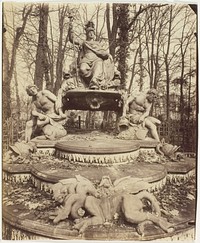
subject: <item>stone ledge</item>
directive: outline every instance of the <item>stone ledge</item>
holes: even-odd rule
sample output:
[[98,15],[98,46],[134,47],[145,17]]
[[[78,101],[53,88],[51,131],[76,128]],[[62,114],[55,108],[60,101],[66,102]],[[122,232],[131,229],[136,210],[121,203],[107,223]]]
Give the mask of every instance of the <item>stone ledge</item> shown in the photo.
[[[166,178],[167,174],[166,168],[163,165],[157,164],[140,163],[134,164],[116,165],[112,167],[97,167],[77,166],[76,170],[64,169],[53,169],[47,165],[42,164],[38,163],[31,166],[26,167],[20,164],[19,165],[15,165],[15,169],[10,170],[10,165],[3,165],[3,173],[8,176],[19,176],[27,174],[33,177],[42,182],[52,183],[52,184],[57,182],[62,179],[71,178],[79,174],[83,176],[92,181],[101,181],[102,176],[106,175],[110,176],[111,180],[115,180],[123,177],[128,176],[139,178],[141,178],[146,181],[150,183],[158,183],[162,180]],[[23,166],[25,172],[21,171]],[[6,176],[3,177],[6,178]]]
[[[192,217],[188,220],[183,220],[176,225],[175,226],[175,231],[172,233],[164,233],[161,229],[156,227],[152,224],[147,226],[145,229],[145,233],[144,238],[138,235],[134,227],[128,226],[124,227],[116,226],[117,227],[109,226],[98,226],[90,227],[80,236],[76,230],[66,229],[65,224],[58,225],[54,225],[46,224],[33,220],[21,216],[19,212],[14,212],[10,209],[4,207],[3,214],[3,239],[10,240],[27,240],[25,239],[34,240],[46,239],[67,240],[131,240],[141,241],[158,240],[194,240],[194,225],[190,224],[192,221]],[[22,215],[24,212],[22,210]]]
[[77,153],[86,154],[107,154],[105,155],[112,154],[118,154],[131,152],[139,150],[140,146],[140,144],[136,142],[123,140],[113,139],[111,140],[107,140],[83,141],[62,141],[55,144],[56,151],[57,150],[61,150],[61,151]]

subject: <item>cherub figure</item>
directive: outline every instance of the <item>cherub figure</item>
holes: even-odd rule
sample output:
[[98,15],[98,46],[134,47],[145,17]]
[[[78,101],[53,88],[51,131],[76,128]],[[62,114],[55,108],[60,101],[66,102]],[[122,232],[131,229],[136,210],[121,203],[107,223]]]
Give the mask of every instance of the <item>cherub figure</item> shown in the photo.
[[154,101],[157,97],[157,93],[158,93],[156,89],[150,89],[146,94],[144,93],[140,93],[140,94],[136,96],[132,94],[124,100],[124,106],[122,120],[124,119],[129,121],[129,125],[135,127],[137,131],[138,135],[136,137],[145,139],[145,137],[148,131],[150,132],[152,138],[157,141],[159,142],[160,140],[157,130],[157,125],[161,124],[160,120],[154,117],[150,116],[150,112]]
[[[73,193],[69,193],[69,185],[64,197],[57,197],[62,199],[64,203],[63,209],[58,212],[54,219],[54,224],[69,217],[69,214],[75,221],[74,229],[75,228],[81,233],[85,231],[88,226],[103,224],[107,222],[110,222],[114,219],[115,215],[123,213],[126,221],[137,225],[137,230],[139,234],[144,235],[144,224],[151,222],[158,226],[166,232],[171,232],[174,230],[173,225],[161,216],[161,211],[158,202],[154,195],[145,190],[150,187],[150,184],[138,178],[125,177],[115,181],[113,184],[108,176],[104,176],[100,184],[100,187],[104,187],[107,192],[110,188],[110,195],[102,194],[101,196],[100,190],[97,195],[95,190],[91,190],[91,182],[86,182],[84,189],[79,192],[75,191]],[[144,211],[145,206],[143,202],[144,199],[148,200],[151,205],[151,211]],[[90,217],[84,218],[83,215],[86,210]],[[82,181],[79,185],[83,186]],[[75,183],[77,188],[79,184]]]
[[26,89],[28,95],[33,97],[33,100],[31,106],[31,120],[30,120],[26,123],[25,134],[25,141],[28,142],[31,140],[31,136],[36,127],[38,127],[43,131],[44,135],[42,138],[46,139],[50,139],[52,140],[65,136],[67,133],[63,126],[59,122],[66,118],[61,115],[62,114],[56,113],[55,107],[56,97],[53,93],[48,90],[46,90],[38,91],[38,89],[36,85],[29,85]]

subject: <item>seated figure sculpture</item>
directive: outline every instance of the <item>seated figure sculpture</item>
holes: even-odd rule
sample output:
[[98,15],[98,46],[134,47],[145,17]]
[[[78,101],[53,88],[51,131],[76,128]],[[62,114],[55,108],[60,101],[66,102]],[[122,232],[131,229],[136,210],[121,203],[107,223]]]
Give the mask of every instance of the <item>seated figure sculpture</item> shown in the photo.
[[55,106],[56,96],[48,90],[46,90],[38,91],[38,89],[36,85],[29,85],[26,89],[28,95],[33,97],[33,100],[31,106],[31,120],[27,121],[25,131],[25,141],[28,142],[30,141],[34,130],[39,127],[43,132],[45,136],[39,137],[41,138],[53,140],[65,136],[67,133],[63,126],[58,122],[64,119],[60,114],[56,114],[55,110]]
[[93,22],[89,21],[86,25],[86,41],[80,41],[74,39],[74,33],[72,28],[72,24],[70,22],[69,33],[69,38],[70,42],[78,46],[80,50],[78,63],[77,63],[79,74],[84,83],[88,85],[90,89],[104,89],[107,87],[107,83],[113,79],[114,75],[114,65],[112,57],[104,48],[100,42],[94,40],[95,38],[95,31]]
[[[125,100],[124,109],[122,118],[125,118],[126,122],[128,120],[130,126],[136,126],[138,130],[137,129],[138,138],[140,139],[144,139],[148,131],[150,132],[152,138],[157,141],[159,142],[160,141],[159,136],[157,130],[157,125],[162,123],[160,121],[154,117],[150,116],[150,111],[152,107],[152,105],[154,101],[157,97],[157,90],[155,89],[151,89],[145,94],[141,93],[137,96],[132,95]],[[143,131],[143,135],[142,133],[141,131]]]

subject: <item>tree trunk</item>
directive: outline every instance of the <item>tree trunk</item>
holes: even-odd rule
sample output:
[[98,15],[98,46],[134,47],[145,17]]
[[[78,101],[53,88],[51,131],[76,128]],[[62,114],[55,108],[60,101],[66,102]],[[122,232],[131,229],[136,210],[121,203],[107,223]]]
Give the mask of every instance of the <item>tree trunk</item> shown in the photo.
[[16,106],[15,121],[15,125],[14,130],[15,128],[14,134],[15,132],[16,138],[14,139],[18,140],[19,136],[20,127],[21,123],[20,118],[21,110],[21,106],[19,93],[19,89],[17,75],[16,69],[15,67],[14,74],[15,88],[16,102]]
[[39,7],[40,18],[39,23],[39,33],[37,51],[36,56],[35,73],[34,78],[34,82],[40,90],[43,89],[43,84],[44,80],[46,81],[46,85],[47,89],[51,90],[52,89],[49,76],[49,65],[47,56],[48,54],[48,47],[47,34],[48,20],[49,6],[45,4],[41,4]]
[[5,122],[11,115],[11,106],[10,108],[11,102],[11,96],[10,85],[10,81],[8,76],[9,64],[9,55],[8,50],[6,44],[5,32],[4,34],[3,32],[3,44],[2,42],[3,50],[3,68],[2,85],[2,100],[3,106],[2,110],[3,110],[2,114],[3,122]]
[[125,85],[127,74],[127,62],[129,43],[129,39],[128,35],[129,31],[129,4],[121,4],[119,10],[119,40],[118,45],[119,43],[118,60],[118,70],[120,71],[121,75],[121,79],[122,87],[125,87],[126,83]]
[[16,62],[17,51],[19,46],[20,40],[24,32],[27,22],[29,16],[32,11],[33,6],[32,5],[29,7],[25,6],[22,11],[22,25],[16,29],[12,45],[12,49],[9,62],[9,53],[7,49],[6,44],[5,33],[6,29],[4,29],[3,40],[3,99],[5,102],[5,108],[3,109],[5,114],[3,114],[4,118],[6,119],[11,116],[11,91],[10,89],[11,81],[13,77],[14,70]]
[[[64,38],[64,31],[65,19],[67,15],[67,13],[68,7],[64,6],[59,10],[59,39],[57,56],[56,67],[56,79],[54,87],[54,93],[57,94],[58,90],[61,86],[62,81],[63,65],[64,57],[66,49],[66,47],[68,40],[68,34],[65,38],[65,41]],[[64,41],[64,45],[63,42],[63,40]]]
[[112,27],[111,29],[110,18],[110,5],[108,2],[106,5],[106,22],[108,34],[109,47],[109,51],[113,58],[114,61],[115,59],[115,54],[117,43],[116,39],[117,35],[118,25],[118,16],[117,12],[118,4],[114,3],[112,5],[113,23]]
[[[141,35],[139,35],[139,62],[140,72],[139,87],[139,88],[140,93],[143,89],[144,83],[144,66],[143,68],[144,62],[142,50],[142,42]],[[141,30],[141,23],[139,23],[140,27]]]
[[170,91],[170,83],[169,66],[169,62],[168,60],[170,48],[171,40],[171,36],[172,20],[172,12],[173,8],[171,5],[170,9],[169,24],[168,33],[167,50],[166,54],[164,58],[165,58],[166,77],[166,113],[167,121],[169,121],[169,117],[170,103],[170,95],[169,97]]
[[[133,85],[133,82],[135,75],[136,62],[140,47],[137,48],[139,49],[137,49],[134,57],[134,61],[132,65],[131,76],[130,82],[128,90],[128,93],[130,93]],[[141,82],[140,83],[141,85]]]

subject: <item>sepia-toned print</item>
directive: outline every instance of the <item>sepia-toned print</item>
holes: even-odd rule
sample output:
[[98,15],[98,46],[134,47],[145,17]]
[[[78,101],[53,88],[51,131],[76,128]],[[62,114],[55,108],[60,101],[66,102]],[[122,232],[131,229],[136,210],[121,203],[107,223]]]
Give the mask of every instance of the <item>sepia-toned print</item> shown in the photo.
[[3,15],[2,28],[2,101],[3,105],[2,120],[3,125],[2,138],[3,160],[2,165],[2,240],[63,240],[160,241],[195,241],[197,190],[197,80],[198,76],[197,61],[197,4],[159,3],[100,3],[4,2],[2,6]]

